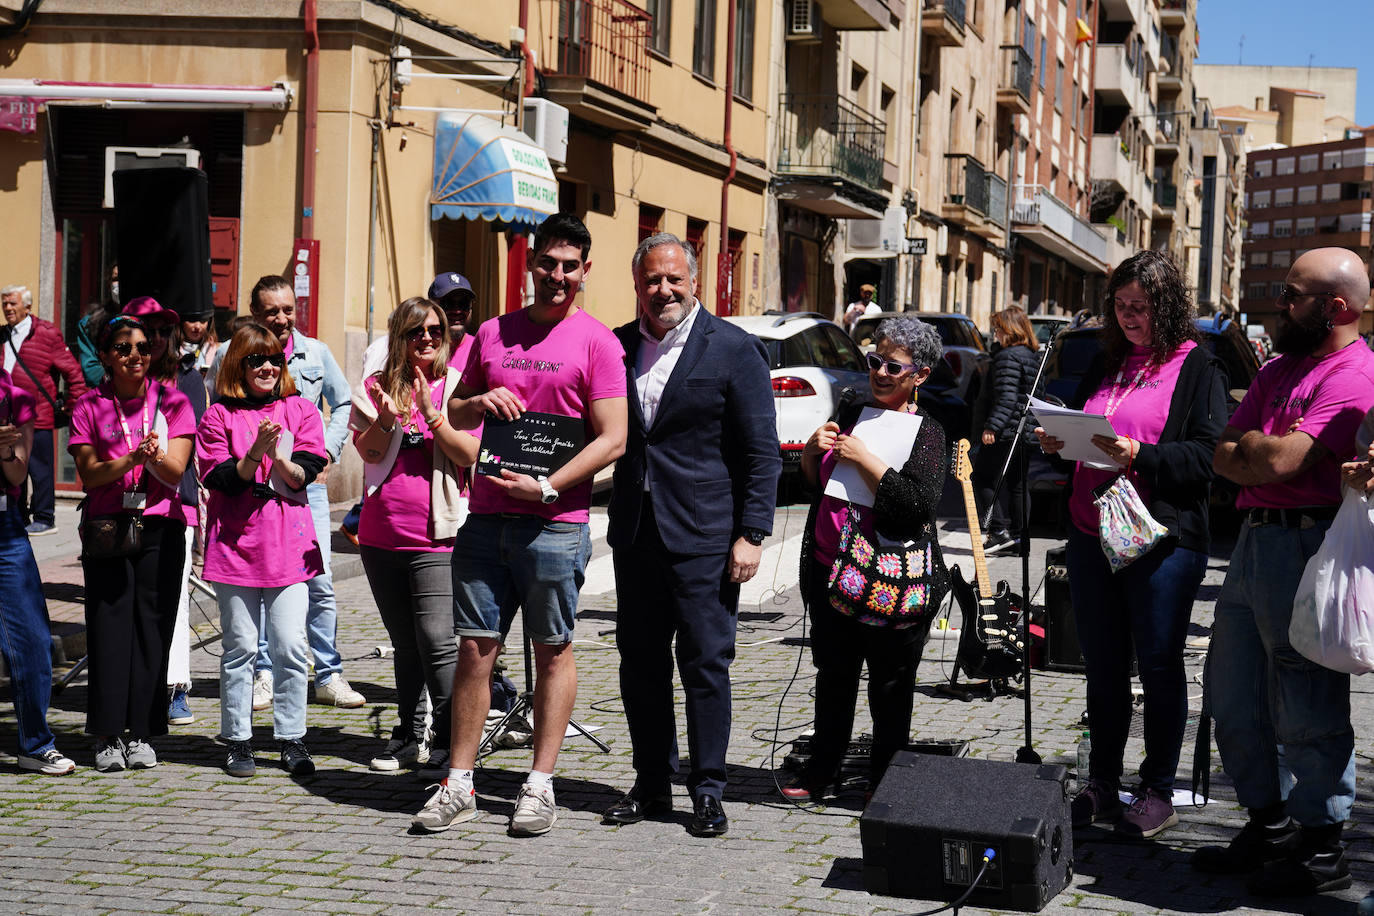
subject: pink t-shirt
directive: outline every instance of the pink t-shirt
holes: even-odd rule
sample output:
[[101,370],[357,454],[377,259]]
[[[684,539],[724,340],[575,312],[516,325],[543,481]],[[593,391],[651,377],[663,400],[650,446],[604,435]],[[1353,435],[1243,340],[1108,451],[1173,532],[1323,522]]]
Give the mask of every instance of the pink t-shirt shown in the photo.
[[[461,381],[481,392],[504,386],[522,399],[527,410],[587,419],[593,400],[626,397],[626,373],[623,348],[609,328],[580,309],[553,325],[535,325],[526,309],[482,322]],[[587,522],[593,482],[589,479],[561,493],[559,499],[550,505],[516,499],[480,475],[475,477],[470,510],[475,513],[515,513],[540,516],[554,521]],[[589,423],[585,435],[590,440],[593,434]]]
[[452,347],[447,366],[456,369],[461,373],[465,368],[474,344],[475,337],[474,333],[465,333],[457,346]]
[[[196,426],[193,408],[186,396],[172,386],[150,380],[144,396],[117,400],[107,378],[79,399],[73,409],[68,444],[69,453],[82,444],[93,446],[98,460],[107,461],[122,457],[137,448],[149,428],[157,429],[165,422],[166,430],[163,448],[171,439],[195,435]],[[144,515],[186,520],[178,489],[179,480],[169,487],[142,466],[138,466],[117,481],[87,490],[86,512],[93,517],[124,513],[123,494],[135,490],[146,473]],[[160,388],[161,405],[153,415]]]
[[1301,416],[1301,431],[1309,434],[1332,452],[1305,472],[1285,482],[1243,487],[1236,505],[1241,508],[1264,507],[1285,508],[1334,505],[1340,502],[1339,465],[1354,456],[1356,434],[1367,411],[1374,405],[1374,353],[1359,339],[1343,348],[1320,359],[1290,354],[1281,355],[1263,366],[1228,425],[1244,433],[1255,429],[1266,435],[1281,435]]
[[[1144,443],[1157,443],[1167,421],[1169,408],[1184,360],[1198,344],[1186,340],[1163,365],[1150,365],[1152,352],[1149,348],[1133,346],[1120,371],[1111,377],[1085,403],[1083,410],[1089,413],[1108,413],[1115,432]],[[1117,476],[1117,471],[1091,468],[1080,463],[1076,466],[1069,506],[1071,520],[1080,531],[1096,535],[1099,530],[1099,513],[1094,501],[1092,489]],[[1133,471],[1128,476],[1143,502],[1148,506],[1150,499],[1149,487]]]
[[[358,535],[359,544],[389,550],[439,552],[452,551],[453,538],[437,541],[433,540],[432,485],[435,444],[433,434],[417,409],[413,408],[409,424],[402,424],[404,431],[414,430],[422,433],[424,439],[422,447],[400,449],[387,479],[364,500]],[[431,384],[431,399],[436,408],[440,406],[444,382],[442,376]]]
[[[280,498],[264,499],[254,495],[250,489],[232,495],[212,487],[207,500],[207,542],[205,552],[205,577],[208,581],[255,587],[278,587],[303,582],[323,572],[323,563],[309,505]],[[218,402],[206,411],[197,430],[198,469],[203,479],[225,460],[243,458],[254,443],[261,418],[272,418],[293,434],[292,452],[306,451],[325,459],[323,427],[318,409],[300,397],[293,396],[261,406],[244,406],[242,401]],[[255,480],[266,481],[271,462],[265,457]]]
[[[19,427],[36,420],[36,406],[34,396],[25,390],[13,384],[9,373],[0,368],[0,425],[11,425]],[[8,497],[11,505],[15,505],[20,493],[20,487],[8,485],[7,479],[0,475],[0,482],[3,486],[2,492]]]

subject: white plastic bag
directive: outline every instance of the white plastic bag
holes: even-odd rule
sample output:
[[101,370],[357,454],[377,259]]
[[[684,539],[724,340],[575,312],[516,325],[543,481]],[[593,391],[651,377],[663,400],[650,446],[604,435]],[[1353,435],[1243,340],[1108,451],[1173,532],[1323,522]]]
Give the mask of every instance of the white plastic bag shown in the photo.
[[1347,673],[1362,674],[1374,671],[1374,501],[1365,500],[1357,491],[1347,489],[1341,506],[1318,551],[1310,558],[1296,593],[1289,631],[1290,644],[1306,658],[1326,668]]

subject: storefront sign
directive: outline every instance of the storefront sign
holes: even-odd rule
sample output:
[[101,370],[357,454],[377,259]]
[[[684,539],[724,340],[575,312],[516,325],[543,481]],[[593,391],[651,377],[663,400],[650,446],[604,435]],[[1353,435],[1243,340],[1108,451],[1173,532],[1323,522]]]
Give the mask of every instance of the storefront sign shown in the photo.
[[33,98],[5,98],[0,100],[0,129],[26,134],[34,133],[36,129],[36,117],[38,105],[41,101]]

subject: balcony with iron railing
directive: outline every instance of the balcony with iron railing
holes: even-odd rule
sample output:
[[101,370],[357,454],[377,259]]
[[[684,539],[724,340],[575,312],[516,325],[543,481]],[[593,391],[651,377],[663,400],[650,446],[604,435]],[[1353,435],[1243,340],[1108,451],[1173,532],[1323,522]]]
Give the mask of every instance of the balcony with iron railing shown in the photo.
[[871,191],[881,189],[886,128],[883,121],[846,99],[827,93],[782,93],[779,98],[779,147],[777,172],[782,175],[847,181]]
[[1105,272],[1106,265],[1107,241],[1088,221],[1079,216],[1045,187],[1025,184],[1016,186],[1013,214],[1013,220],[1020,234],[1029,238],[1038,245],[1086,270]]
[[946,154],[945,196],[942,205],[942,217],[968,227],[980,226],[989,213],[989,192],[988,173],[980,161],[970,154]]
[[965,34],[966,0],[922,0],[921,36],[930,38],[938,46],[963,47]]
[[1175,39],[1167,37],[1161,41],[1160,54],[1160,63],[1157,81],[1158,87],[1161,92],[1174,92],[1182,90],[1182,64],[1183,58]]
[[1155,127],[1155,139],[1156,159],[1162,153],[1178,154],[1188,122],[1185,115],[1177,113],[1159,115],[1154,119]]
[[1007,221],[1008,189],[1007,181],[989,170],[986,176],[988,188],[987,196],[988,204],[987,218],[990,223],[1000,229],[1005,229]]
[[550,23],[540,56],[547,97],[587,120],[619,130],[644,129],[653,119],[656,111],[650,103],[650,71],[649,44],[653,19],[646,11],[627,0],[540,0],[541,22]]
[[997,104],[1006,107],[1014,114],[1029,114],[1033,74],[1033,62],[1029,53],[1021,45],[1007,45],[1001,47],[1000,75],[997,93]]

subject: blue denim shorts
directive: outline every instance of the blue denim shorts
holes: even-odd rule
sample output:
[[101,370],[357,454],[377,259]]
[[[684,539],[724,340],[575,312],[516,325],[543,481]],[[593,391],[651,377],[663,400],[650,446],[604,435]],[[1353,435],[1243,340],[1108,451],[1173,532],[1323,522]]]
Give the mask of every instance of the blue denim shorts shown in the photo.
[[579,596],[591,552],[589,527],[587,523],[555,522],[535,516],[471,515],[456,536],[452,562],[455,633],[460,636],[502,639],[509,630],[517,609],[522,607],[525,631],[534,642],[557,646],[571,642]]

